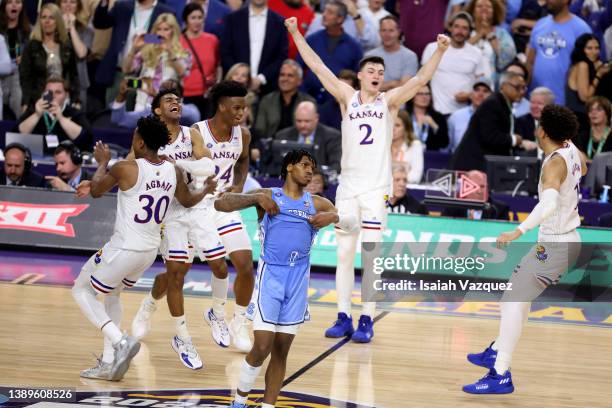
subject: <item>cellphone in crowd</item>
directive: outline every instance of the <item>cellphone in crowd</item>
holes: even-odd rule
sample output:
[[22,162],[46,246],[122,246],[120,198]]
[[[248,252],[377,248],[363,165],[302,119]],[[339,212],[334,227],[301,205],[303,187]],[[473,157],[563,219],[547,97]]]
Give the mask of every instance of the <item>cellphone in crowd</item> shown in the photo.
[[53,101],[53,92],[50,90],[48,90],[43,94],[42,99],[49,104],[51,104]]
[[144,37],[144,42],[148,44],[161,44],[162,42],[162,37],[158,35],[154,34],[145,34]]
[[127,78],[127,87],[133,89],[141,89],[142,87],[142,80],[137,78]]

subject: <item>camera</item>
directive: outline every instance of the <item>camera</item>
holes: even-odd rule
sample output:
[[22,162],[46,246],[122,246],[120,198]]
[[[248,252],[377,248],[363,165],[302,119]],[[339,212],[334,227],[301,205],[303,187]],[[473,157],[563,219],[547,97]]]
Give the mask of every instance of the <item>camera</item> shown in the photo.
[[50,105],[53,101],[53,92],[50,90],[46,90],[42,97],[42,98],[44,101]]
[[127,78],[127,87],[131,89],[141,89],[142,87],[142,80],[137,78]]

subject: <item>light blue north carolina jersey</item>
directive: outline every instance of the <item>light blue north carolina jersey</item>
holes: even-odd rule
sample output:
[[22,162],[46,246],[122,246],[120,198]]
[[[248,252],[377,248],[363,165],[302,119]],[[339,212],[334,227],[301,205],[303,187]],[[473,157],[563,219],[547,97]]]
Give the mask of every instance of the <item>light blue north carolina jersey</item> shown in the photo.
[[279,205],[280,213],[271,217],[266,213],[260,224],[261,258],[265,263],[272,265],[289,265],[300,261],[310,256],[311,247],[317,231],[309,223],[309,219],[316,213],[312,196],[306,191],[300,199],[295,200],[285,195],[282,188],[272,188],[272,198]]

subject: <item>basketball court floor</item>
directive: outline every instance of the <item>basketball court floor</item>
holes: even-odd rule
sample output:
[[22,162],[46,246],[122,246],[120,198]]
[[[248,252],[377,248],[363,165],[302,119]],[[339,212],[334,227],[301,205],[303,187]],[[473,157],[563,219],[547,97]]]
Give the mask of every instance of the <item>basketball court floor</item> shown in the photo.
[[[301,328],[290,353],[283,393],[276,406],[281,408],[368,407],[590,407],[612,407],[612,304],[535,304],[514,357],[512,371],[516,392],[502,396],[472,396],[461,392],[461,386],[484,376],[486,370],[469,364],[466,359],[467,352],[482,351],[497,335],[499,308],[495,303],[457,303],[453,304],[415,303],[388,304],[378,312],[373,343],[365,345],[355,344],[345,339],[326,339],[322,334],[336,316],[333,275],[313,274],[310,297],[312,320]],[[78,372],[95,364],[94,354],[102,354],[102,338],[99,331],[87,322],[73,301],[69,287],[86,258],[82,256],[41,255],[24,252],[0,251],[0,387],[74,387],[79,391],[74,402],[84,407],[104,403],[108,406],[147,406],[159,408],[182,406],[224,407],[230,404],[230,392],[236,385],[243,355],[232,349],[223,349],[213,343],[201,313],[210,305],[210,271],[199,265],[188,276],[186,286],[186,316],[194,342],[205,364],[203,370],[191,371],[182,365],[169,343],[173,335],[173,323],[163,301],[154,317],[152,330],[123,380],[115,383],[81,379]],[[123,329],[128,328],[144,294],[151,286],[153,277],[163,266],[157,262],[138,283],[136,288],[122,294],[124,316]],[[75,405],[46,402],[29,402],[21,406],[69,408]],[[263,394],[255,391],[251,394],[251,406],[258,406]],[[256,384],[257,389],[263,388],[263,374]],[[354,292],[356,303],[360,293]]]

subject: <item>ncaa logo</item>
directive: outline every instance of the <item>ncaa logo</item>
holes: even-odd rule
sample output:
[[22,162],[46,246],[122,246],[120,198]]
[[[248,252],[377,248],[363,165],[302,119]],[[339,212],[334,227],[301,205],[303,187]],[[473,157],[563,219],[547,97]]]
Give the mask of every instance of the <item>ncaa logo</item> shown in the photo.
[[208,143],[207,145],[207,149],[208,147],[209,149],[213,147],[213,144],[212,143]]

